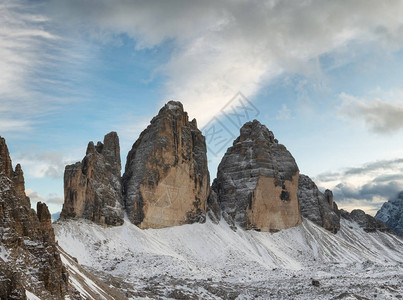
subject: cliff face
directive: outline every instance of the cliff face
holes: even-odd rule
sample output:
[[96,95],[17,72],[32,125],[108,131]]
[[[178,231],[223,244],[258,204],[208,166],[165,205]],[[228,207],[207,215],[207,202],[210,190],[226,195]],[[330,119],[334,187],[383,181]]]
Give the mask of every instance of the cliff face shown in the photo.
[[83,160],[72,165],[66,166],[64,176],[64,205],[60,217],[61,219],[74,218],[85,218],[102,225],[119,225],[123,224],[123,219],[122,198],[120,174],[121,170],[119,139],[116,132],[111,132],[104,137],[104,143],[98,142],[96,147],[92,141],[88,145],[86,155]]
[[403,192],[400,192],[397,197],[386,202],[382,206],[380,210],[376,213],[375,218],[376,219],[383,222],[391,229],[396,233],[401,236],[403,236]]
[[275,139],[273,133],[258,121],[254,120],[245,124],[240,130],[240,136],[233,142],[233,146],[228,149],[219,165],[217,176],[213,183],[213,189],[217,196],[217,201],[212,196],[209,203],[217,202],[223,216],[230,224],[234,222],[247,229],[255,229],[263,231],[275,231],[299,225],[301,221],[297,196],[299,173],[298,167],[289,151]]
[[326,190],[325,194],[321,193],[314,182],[306,175],[300,175],[299,179],[298,196],[299,205],[302,216],[310,220],[320,226],[336,234],[340,227],[340,218],[336,204],[333,200],[333,195],[330,190]]
[[123,184],[123,192],[125,207],[130,220],[141,228],[159,228],[203,221],[205,217],[207,198],[209,194],[209,175],[207,167],[206,146],[204,137],[198,128],[195,120],[189,122],[188,116],[180,102],[169,101],[159,112],[157,116],[152,119],[150,125],[141,134],[139,138],[134,144],[127,157],[125,172],[122,180]]
[[29,199],[25,194],[24,179],[20,164],[13,170],[7,147],[4,139],[0,137],[0,266],[0,299],[26,299],[25,290],[29,290],[42,299],[63,299],[67,291],[68,275],[63,266],[57,249],[49,212],[46,204],[37,203],[37,213],[31,208]]

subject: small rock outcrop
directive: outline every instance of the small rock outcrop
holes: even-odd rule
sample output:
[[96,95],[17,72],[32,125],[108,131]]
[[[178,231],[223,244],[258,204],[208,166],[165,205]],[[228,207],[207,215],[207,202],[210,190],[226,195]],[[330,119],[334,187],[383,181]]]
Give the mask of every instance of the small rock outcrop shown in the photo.
[[376,214],[374,218],[384,223],[398,235],[403,236],[403,192],[400,192],[397,197],[386,202],[382,206],[380,210]]
[[386,232],[392,232],[392,230],[382,222],[367,214],[362,210],[360,209],[355,209],[350,213],[342,209],[340,211],[342,217],[350,221],[356,222],[365,232],[373,232],[377,231]]
[[13,170],[7,146],[4,139],[0,137],[0,299],[26,299],[25,291],[28,290],[42,299],[63,299],[68,290],[68,276],[59,255],[50,218],[50,214],[46,204],[38,202],[37,207],[37,212],[31,209],[30,200],[25,194],[24,177],[20,164]]
[[299,178],[298,195],[298,199],[301,213],[303,217],[308,219],[318,225],[336,234],[340,227],[340,216],[337,214],[338,210],[333,198],[333,194],[330,190],[326,190],[324,194],[320,192],[315,183],[307,176],[301,174]]
[[122,202],[120,149],[118,136],[116,132],[111,132],[104,136],[104,143],[98,142],[96,146],[92,141],[88,145],[86,155],[83,160],[72,165],[66,166],[64,176],[64,202],[62,211],[60,217],[62,219],[73,219],[82,218],[87,219],[102,225],[115,226],[122,225],[124,217]]
[[[217,177],[214,181],[212,188],[217,195],[217,202],[223,216],[230,225],[239,224],[242,228],[266,231],[275,231],[299,225],[301,221],[297,195],[299,174],[298,166],[289,151],[275,139],[273,133],[255,119],[253,122],[247,122],[240,130],[240,135],[233,143],[232,147],[228,148],[218,168]],[[216,214],[218,209],[211,208]],[[214,202],[214,197],[209,204]]]
[[131,222],[142,228],[160,228],[202,221],[205,219],[206,206],[209,193],[209,174],[207,166],[206,146],[205,139],[201,132],[197,127],[196,119],[189,122],[188,116],[180,102],[170,101],[160,110],[157,116],[152,119],[150,124],[141,134],[128,154],[125,170],[122,181],[125,208]]

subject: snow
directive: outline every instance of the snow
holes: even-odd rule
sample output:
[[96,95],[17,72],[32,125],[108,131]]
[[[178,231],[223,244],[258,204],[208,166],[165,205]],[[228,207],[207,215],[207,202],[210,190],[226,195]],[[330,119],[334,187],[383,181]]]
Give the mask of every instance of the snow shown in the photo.
[[26,289],[26,294],[27,300],[41,300],[41,299],[32,293],[27,290]]
[[8,256],[9,258],[9,253],[6,248],[2,245],[0,245],[0,257],[4,262],[8,262],[9,261]]
[[[343,220],[340,232],[335,235],[305,219],[300,226],[275,233],[239,230],[235,232],[223,221],[216,225],[208,219],[205,224],[195,224],[159,229],[142,230],[132,224],[126,219],[123,226],[105,228],[84,220],[60,222],[54,225],[56,236],[60,246],[86,268],[104,274],[104,279],[116,278],[127,285],[125,292],[134,298],[145,298],[156,296],[170,298],[188,297],[203,294],[203,299],[217,299],[228,298],[249,299],[255,297],[308,299],[313,295],[325,299],[330,299],[345,292],[373,298],[370,292],[387,297],[388,293],[395,295],[403,292],[403,288],[396,283],[403,281],[403,238],[381,232],[367,233],[353,223]],[[313,287],[310,281],[313,277],[321,282],[321,288]],[[333,289],[325,294],[324,286]],[[294,293],[292,297],[287,294]]]

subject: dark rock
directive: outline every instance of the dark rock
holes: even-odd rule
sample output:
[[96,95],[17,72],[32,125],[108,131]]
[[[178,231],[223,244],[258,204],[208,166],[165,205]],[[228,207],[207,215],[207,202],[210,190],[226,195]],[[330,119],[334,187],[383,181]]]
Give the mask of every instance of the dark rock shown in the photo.
[[61,261],[56,244],[48,210],[46,204],[38,203],[38,214],[31,208],[29,199],[25,194],[23,173],[20,165],[13,171],[5,140],[0,137],[0,240],[1,247],[0,264],[0,299],[25,299],[25,287],[42,299],[64,299],[68,288],[68,275]]
[[355,209],[349,213],[348,212],[344,210],[340,210],[341,212],[341,216],[346,219],[350,221],[356,222],[364,231],[369,232],[381,231],[382,232],[391,232],[393,231],[389,228],[382,222],[367,214],[363,211],[359,209]]
[[120,175],[121,169],[119,139],[115,131],[104,136],[104,143],[98,142],[95,147],[93,142],[89,142],[85,156],[83,160],[72,165],[66,166],[64,176],[64,202],[62,211],[60,217],[61,219],[78,218],[84,218],[102,225],[118,226],[123,224],[124,212],[123,214],[121,179]]
[[320,282],[318,280],[312,279],[312,285],[316,287],[319,287],[320,286]]
[[298,196],[300,209],[302,216],[308,219],[318,225],[336,234],[340,227],[340,217],[334,210],[338,211],[337,206],[333,200],[333,195],[330,190],[326,190],[325,194],[321,193],[314,182],[306,175],[300,175],[299,179]]
[[403,236],[403,192],[400,192],[397,197],[386,202],[382,206],[380,210],[376,214],[374,218],[384,223],[398,235]]
[[196,120],[189,122],[188,116],[180,102],[170,101],[160,110],[157,116],[152,119],[150,124],[142,133],[129,152],[122,181],[125,206],[129,219],[141,228],[159,228],[204,221],[209,190],[209,175],[207,165],[206,147],[205,138],[197,127]]
[[[259,122],[255,120],[247,123],[240,129],[240,136],[233,142],[233,146],[228,149],[218,168],[217,178],[214,180],[212,188],[218,197],[218,203],[224,218],[231,224],[235,222],[245,229],[256,229],[264,231],[275,231],[299,225],[301,221],[297,196],[299,169],[294,159],[285,146],[278,144],[272,132]],[[213,211],[219,211],[212,206]]]

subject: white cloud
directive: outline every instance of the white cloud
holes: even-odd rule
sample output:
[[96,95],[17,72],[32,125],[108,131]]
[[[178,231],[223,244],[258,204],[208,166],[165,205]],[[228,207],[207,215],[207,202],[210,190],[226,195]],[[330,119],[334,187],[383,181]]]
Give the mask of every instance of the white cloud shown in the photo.
[[376,133],[383,134],[387,133],[388,134],[397,132],[403,128],[403,103],[402,99],[396,103],[379,99],[367,100],[363,99],[359,99],[350,95],[345,94],[341,94],[342,104],[339,108],[339,114],[343,117],[348,117],[352,122],[362,121],[371,130]]
[[31,201],[36,202],[41,202],[49,204],[53,204],[58,205],[63,204],[64,200],[56,195],[54,194],[48,194],[48,196],[46,197],[41,196],[41,195],[34,191],[30,189],[26,189],[25,191],[27,196],[29,197]]
[[26,176],[34,178],[42,178],[46,177],[56,179],[62,178],[64,171],[66,165],[74,162],[73,161],[63,156],[61,152],[48,151],[36,152],[32,149],[15,155],[15,161],[18,161],[21,165],[24,171]]
[[318,56],[330,53],[353,42],[364,47],[370,45],[392,51],[402,48],[403,39],[400,34],[403,22],[399,13],[403,8],[403,1],[391,1],[386,4],[381,1],[273,1],[168,1],[85,1],[60,1],[54,0],[52,8],[60,22],[82,24],[85,19],[89,21],[84,27],[92,36],[107,42],[116,35],[124,33],[136,40],[136,49],[164,47],[164,41],[174,45],[171,57],[167,63],[158,70],[166,76],[165,91],[167,98],[181,100],[191,115],[196,117],[202,126],[214,115],[239,91],[250,97],[254,95],[273,78],[284,72],[309,74],[315,71]]

